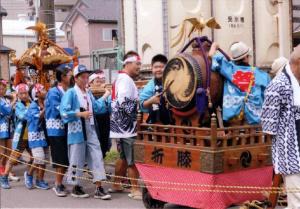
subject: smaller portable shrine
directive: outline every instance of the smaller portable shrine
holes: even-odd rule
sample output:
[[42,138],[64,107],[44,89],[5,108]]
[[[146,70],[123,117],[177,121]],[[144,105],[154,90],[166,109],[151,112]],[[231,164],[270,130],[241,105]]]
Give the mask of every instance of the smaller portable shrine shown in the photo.
[[37,34],[37,42],[35,43],[29,48],[18,58],[16,57],[15,52],[10,53],[10,58],[14,64],[17,68],[15,81],[17,83],[21,80],[24,75],[21,71],[23,69],[29,69],[29,73],[31,78],[36,82],[43,84],[48,90],[54,77],[53,71],[61,64],[69,63],[73,61],[74,65],[78,63],[76,53],[73,57],[68,53],[61,47],[56,44],[56,43],[49,39],[48,34],[49,30],[43,22],[39,22],[34,26],[29,27],[25,29],[34,30]]

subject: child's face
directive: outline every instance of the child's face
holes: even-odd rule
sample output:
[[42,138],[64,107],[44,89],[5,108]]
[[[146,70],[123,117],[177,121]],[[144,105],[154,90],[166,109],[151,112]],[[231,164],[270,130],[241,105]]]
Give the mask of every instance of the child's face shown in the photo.
[[97,86],[101,86],[101,85],[105,84],[105,79],[97,77],[97,78],[94,79],[92,83],[92,85]]
[[28,102],[29,100],[29,95],[27,91],[21,91],[18,93],[18,97],[21,101],[25,102]]
[[0,84],[0,95],[2,98],[5,94],[6,92],[6,86],[2,84]]
[[98,77],[94,79],[92,83],[92,85],[99,86],[102,84],[101,79]]
[[32,79],[25,78],[25,82],[28,86],[32,86],[33,84],[31,80]]
[[75,80],[78,86],[84,87],[88,86],[89,73],[83,73],[79,75],[75,78]]
[[69,71],[66,76],[63,76],[62,78],[62,82],[66,84],[68,85],[66,86],[70,86],[70,84],[72,76],[72,71]]
[[162,79],[164,69],[165,65],[164,63],[160,62],[155,62],[154,64],[153,62],[152,68],[152,72],[155,78],[158,79]]
[[37,94],[37,97],[40,99],[45,99],[47,93],[45,89],[40,90]]

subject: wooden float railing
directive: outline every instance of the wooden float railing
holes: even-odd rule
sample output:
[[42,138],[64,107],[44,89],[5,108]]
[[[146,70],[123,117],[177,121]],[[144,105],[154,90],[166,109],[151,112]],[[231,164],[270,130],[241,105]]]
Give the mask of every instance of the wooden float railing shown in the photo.
[[165,125],[156,124],[138,123],[138,140],[141,140],[145,142],[154,142],[170,144],[178,144],[190,146],[194,146],[196,148],[209,148],[219,150],[223,148],[233,147],[237,148],[247,146],[271,145],[271,138],[267,135],[262,132],[261,126],[257,125],[250,125],[231,127],[221,128],[217,128],[217,124],[212,116],[211,128],[181,126]]
[[170,167],[178,167],[176,163],[169,159],[162,160],[156,150],[161,150],[164,156],[171,156],[171,153],[175,159],[177,154],[182,152],[189,153],[192,163],[182,168],[189,169],[210,173],[218,173],[234,171],[240,169],[253,168],[271,165],[271,138],[263,133],[260,125],[249,125],[221,128],[217,127],[216,115],[212,115],[210,128],[179,126],[152,124],[147,124],[142,122],[142,115],[138,113],[138,136],[135,144],[136,150],[135,150],[137,161],[145,163],[154,164]]

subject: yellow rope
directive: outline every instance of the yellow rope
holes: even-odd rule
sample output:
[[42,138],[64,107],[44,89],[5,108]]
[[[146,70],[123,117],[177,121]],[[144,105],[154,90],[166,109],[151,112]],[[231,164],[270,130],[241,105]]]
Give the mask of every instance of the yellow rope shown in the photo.
[[[207,190],[201,190],[199,191],[212,192],[224,192],[237,193],[241,192],[242,194],[243,192],[250,193],[263,193],[267,192],[272,193],[283,193],[283,191],[287,191],[287,190],[281,187],[269,187],[247,186],[236,186],[218,185],[198,184],[186,183],[166,182],[150,180],[142,180],[143,182],[165,184],[177,186],[182,186],[203,187],[215,188],[230,189],[238,189],[233,191],[227,190],[217,190],[213,189]],[[28,165],[38,169],[41,169],[41,168],[30,164],[11,157],[7,155],[3,154],[0,154],[3,156],[9,159],[11,159],[22,164]],[[67,168],[69,167],[61,164],[55,163],[46,160],[30,157],[33,159],[37,159],[46,163],[63,167]],[[130,178],[131,177],[118,176],[107,174],[107,176],[112,177],[128,180],[135,180],[140,181],[140,179]],[[0,145],[0,147],[13,152],[20,154],[22,154],[22,153]],[[42,169],[43,170],[52,173],[56,174],[65,175],[55,171],[46,169]],[[93,172],[86,169],[74,168],[74,169],[85,172],[89,172],[93,174]],[[130,184],[116,183],[108,182],[111,184],[130,186],[132,185]],[[293,191],[300,192],[300,188],[293,188],[288,191]],[[259,191],[248,191],[238,190],[240,189],[261,190]],[[77,178],[90,181],[90,179],[82,177],[77,177]],[[166,189],[166,187],[153,187],[155,188]],[[106,181],[102,181],[107,183],[109,183]],[[152,187],[154,186],[150,186],[150,188]],[[178,190],[177,188],[174,190]],[[146,187],[149,188],[149,186]],[[185,188],[180,189],[181,190]],[[185,191],[187,190],[182,190]]]

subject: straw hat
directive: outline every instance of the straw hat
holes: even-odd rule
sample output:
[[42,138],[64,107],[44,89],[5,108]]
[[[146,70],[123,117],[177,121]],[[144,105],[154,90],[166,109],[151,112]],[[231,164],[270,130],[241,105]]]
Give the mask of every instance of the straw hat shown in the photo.
[[248,55],[250,55],[251,51],[251,50],[245,43],[241,42],[237,42],[233,44],[232,45],[230,49],[232,57],[233,62],[234,61],[237,61],[242,59],[246,57]]
[[275,60],[274,61],[271,67],[271,69],[270,73],[274,75],[278,75],[283,69],[289,61],[287,58],[284,57],[280,57]]

